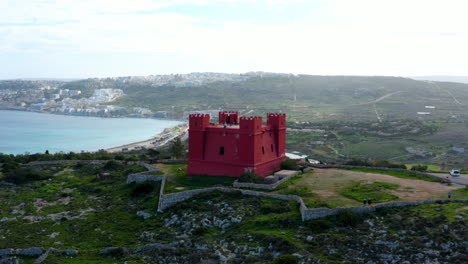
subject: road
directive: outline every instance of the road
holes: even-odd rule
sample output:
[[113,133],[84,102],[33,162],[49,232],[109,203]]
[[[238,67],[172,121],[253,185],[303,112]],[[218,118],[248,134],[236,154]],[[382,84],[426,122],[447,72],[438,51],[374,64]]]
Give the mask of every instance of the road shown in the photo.
[[461,175],[457,177],[453,177],[451,176],[447,173],[428,173],[438,178],[443,179],[449,180],[450,182],[466,186],[468,186],[468,174],[461,174]]

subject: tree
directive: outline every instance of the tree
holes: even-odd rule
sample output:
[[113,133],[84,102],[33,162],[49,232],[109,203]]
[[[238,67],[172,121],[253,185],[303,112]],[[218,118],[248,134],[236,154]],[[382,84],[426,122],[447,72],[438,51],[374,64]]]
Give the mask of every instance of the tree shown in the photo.
[[174,158],[178,159],[184,156],[185,147],[183,143],[182,142],[180,137],[177,137],[171,141],[170,152]]
[[160,158],[160,152],[158,150],[154,149],[148,149],[146,154],[149,156],[152,161],[157,160]]

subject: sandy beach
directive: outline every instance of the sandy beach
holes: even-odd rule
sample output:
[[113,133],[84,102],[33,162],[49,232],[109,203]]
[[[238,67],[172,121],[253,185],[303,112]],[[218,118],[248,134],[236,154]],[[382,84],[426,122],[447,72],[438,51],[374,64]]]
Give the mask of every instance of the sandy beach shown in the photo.
[[180,136],[183,138],[187,137],[188,128],[188,124],[182,124],[172,128],[167,128],[157,135],[147,140],[126,144],[106,149],[107,152],[112,153],[116,153],[126,151],[145,149],[160,147],[165,145],[175,138]]

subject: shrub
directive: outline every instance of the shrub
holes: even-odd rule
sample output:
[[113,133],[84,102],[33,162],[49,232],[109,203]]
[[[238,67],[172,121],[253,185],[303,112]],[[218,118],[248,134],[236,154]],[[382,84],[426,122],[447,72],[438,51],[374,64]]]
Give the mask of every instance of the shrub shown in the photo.
[[6,174],[11,171],[18,169],[20,167],[18,163],[14,161],[10,161],[5,163],[2,165],[2,170],[3,174]]
[[292,255],[283,255],[278,257],[271,263],[274,264],[297,264],[299,261],[297,257]]
[[202,236],[208,234],[210,232],[209,228],[208,228],[204,226],[200,227],[199,227],[193,230],[192,233],[195,236]]
[[122,164],[118,162],[113,160],[108,160],[110,161],[107,161],[103,167],[103,169],[108,170],[118,170],[122,168],[123,166]]
[[315,220],[312,220],[307,222],[306,224],[310,229],[311,230],[315,232],[321,232],[326,230],[332,227],[333,225],[333,223],[327,220],[323,219],[319,219]]
[[416,171],[420,171],[422,172],[427,171],[428,167],[427,165],[417,164],[419,165],[413,165],[411,168],[411,170]]
[[242,174],[241,175],[238,180],[240,182],[261,183],[263,183],[263,178],[258,175],[257,173],[250,172],[246,172]]
[[357,159],[353,159],[353,160],[346,162],[345,165],[356,166],[366,166],[370,167],[374,165],[370,162],[362,160]]
[[261,200],[260,210],[262,214],[277,213],[282,213],[289,212],[291,209],[289,203],[283,201],[264,199],[266,200]]
[[284,161],[281,164],[281,169],[289,170],[293,170],[297,169],[297,162],[294,160],[288,159]]
[[155,183],[153,182],[144,182],[142,183],[138,183],[134,185],[131,191],[131,196],[134,197],[144,194],[147,194],[153,192],[155,189]]
[[33,181],[43,180],[49,178],[45,173],[29,168],[19,168],[11,170],[5,174],[5,181],[17,184],[21,184]]
[[338,223],[344,226],[355,226],[360,220],[360,216],[357,214],[351,211],[347,210],[342,210],[337,214],[336,218]]

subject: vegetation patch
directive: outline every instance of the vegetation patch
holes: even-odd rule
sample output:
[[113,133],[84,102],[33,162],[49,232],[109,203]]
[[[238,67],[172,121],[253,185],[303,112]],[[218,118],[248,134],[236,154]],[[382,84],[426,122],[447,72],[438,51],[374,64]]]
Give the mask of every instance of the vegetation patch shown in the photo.
[[238,179],[239,182],[255,183],[259,184],[264,182],[264,180],[261,176],[256,173],[250,172],[245,172],[241,174],[241,175]]
[[164,193],[171,193],[189,190],[193,189],[197,189],[216,186],[232,186],[233,182],[238,178],[233,177],[221,176],[197,175],[186,175],[187,164],[183,163],[176,164],[156,164],[157,167],[159,167],[166,173],[167,179],[165,186]]
[[281,190],[287,188],[289,186],[294,184],[299,181],[303,179],[303,176],[301,175],[297,175],[293,177],[280,184],[275,190]]
[[397,189],[400,185],[382,182],[375,182],[369,183],[365,181],[361,181],[359,182],[355,182],[350,186],[339,190],[340,194],[348,198],[358,201],[370,200],[374,203],[379,203],[386,202],[398,199],[400,197],[387,192],[387,190]]

